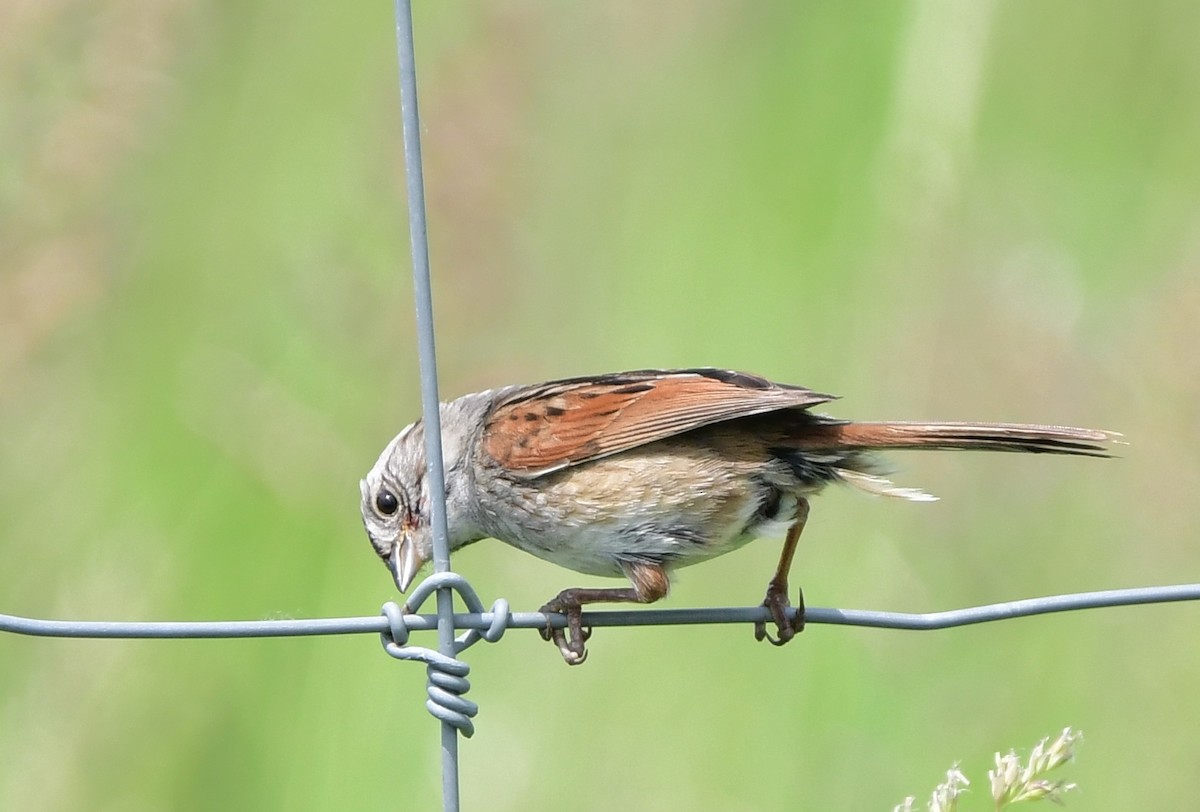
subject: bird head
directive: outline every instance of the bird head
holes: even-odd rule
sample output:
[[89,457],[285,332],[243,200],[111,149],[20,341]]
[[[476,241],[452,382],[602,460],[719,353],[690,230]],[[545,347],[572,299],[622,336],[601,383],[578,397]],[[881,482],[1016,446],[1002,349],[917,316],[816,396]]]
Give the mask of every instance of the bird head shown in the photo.
[[384,450],[378,460],[360,484],[362,520],[373,548],[391,572],[397,587],[401,592],[406,591],[423,565],[432,558],[432,538],[429,509],[430,501],[427,483],[423,433],[418,424],[412,424],[399,433]]

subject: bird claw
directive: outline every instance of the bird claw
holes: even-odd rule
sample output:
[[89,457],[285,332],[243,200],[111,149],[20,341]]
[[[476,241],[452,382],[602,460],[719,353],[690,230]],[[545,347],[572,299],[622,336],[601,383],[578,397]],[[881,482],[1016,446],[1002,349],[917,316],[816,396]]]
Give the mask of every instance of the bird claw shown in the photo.
[[542,607],[539,611],[545,614],[564,614],[568,620],[565,628],[558,628],[549,623],[539,631],[542,638],[556,645],[568,665],[579,665],[585,661],[588,653],[584,644],[591,637],[592,631],[591,627],[583,627],[581,617],[581,605],[562,601],[556,598]]
[[787,611],[791,606],[787,593],[786,584],[780,584],[773,580],[769,584],[762,606],[767,608],[777,629],[777,637],[773,637],[767,632],[765,620],[756,622],[754,628],[755,639],[760,642],[766,640],[776,646],[781,646],[791,641],[797,633],[803,630],[805,609],[802,591],[799,595],[794,620],[788,618]]

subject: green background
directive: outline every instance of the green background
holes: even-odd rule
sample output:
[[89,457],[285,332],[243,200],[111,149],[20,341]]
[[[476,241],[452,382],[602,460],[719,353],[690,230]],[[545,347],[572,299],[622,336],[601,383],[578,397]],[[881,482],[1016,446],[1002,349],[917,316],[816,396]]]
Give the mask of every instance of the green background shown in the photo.
[[[418,2],[417,35],[442,390],[448,396],[505,383],[646,366],[727,365],[846,396],[830,410],[843,417],[1061,422],[1122,430],[1129,442],[1115,461],[961,454],[896,455],[899,481],[942,496],[930,506],[832,492],[818,499],[794,570],[812,605],[926,611],[1063,592],[1200,580],[1200,48],[1200,5],[1180,3],[638,3]],[[63,2],[0,4],[0,612],[81,619],[228,619],[371,615],[396,594],[359,526],[357,483],[386,441],[419,412],[391,9],[388,4]],[[469,651],[479,733],[461,748],[464,809],[883,809],[930,790],[955,760],[974,781],[971,808],[986,808],[990,755],[1072,726],[1084,730],[1074,809],[1189,809],[1200,767],[1198,606],[1181,604],[1042,617],[929,634],[816,626],[785,650],[756,645],[745,627],[598,630],[586,666],[572,669],[529,631]],[[423,708],[424,669],[387,658],[373,637],[232,641],[67,641],[0,636],[0,810],[431,809],[439,804],[437,729]],[[496,543],[479,544],[455,558],[481,595],[529,611],[562,588],[591,582]],[[743,605],[759,601],[779,544],[767,541],[680,574],[668,606]]]

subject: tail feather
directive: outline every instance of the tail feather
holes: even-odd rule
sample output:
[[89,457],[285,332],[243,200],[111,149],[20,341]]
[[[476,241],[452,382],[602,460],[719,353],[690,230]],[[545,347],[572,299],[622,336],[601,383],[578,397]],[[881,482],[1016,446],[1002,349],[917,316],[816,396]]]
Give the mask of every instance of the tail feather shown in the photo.
[[868,494],[906,499],[912,501],[937,501],[938,497],[916,488],[898,486],[890,480],[880,475],[850,468],[835,468],[835,472],[838,480],[854,487]]
[[1010,452],[1044,453],[1100,457],[1111,457],[1108,446],[1121,436],[1112,432],[1072,427],[1026,424],[945,422],[941,423],[896,422],[850,422],[821,424],[806,427],[796,446],[803,450],[836,449],[850,450],[917,449],[971,449]]

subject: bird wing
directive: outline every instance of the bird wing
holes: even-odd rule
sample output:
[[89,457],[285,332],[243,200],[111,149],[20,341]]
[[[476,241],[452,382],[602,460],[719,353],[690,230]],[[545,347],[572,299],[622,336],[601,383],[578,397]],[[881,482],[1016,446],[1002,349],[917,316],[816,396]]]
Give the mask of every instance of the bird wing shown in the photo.
[[486,418],[481,448],[499,464],[519,476],[532,478],[576,464],[605,457],[715,423],[784,409],[803,409],[835,399],[830,395],[818,393],[801,387],[777,384],[756,376],[728,370],[690,369],[686,370],[646,370],[556,381],[501,392]]

